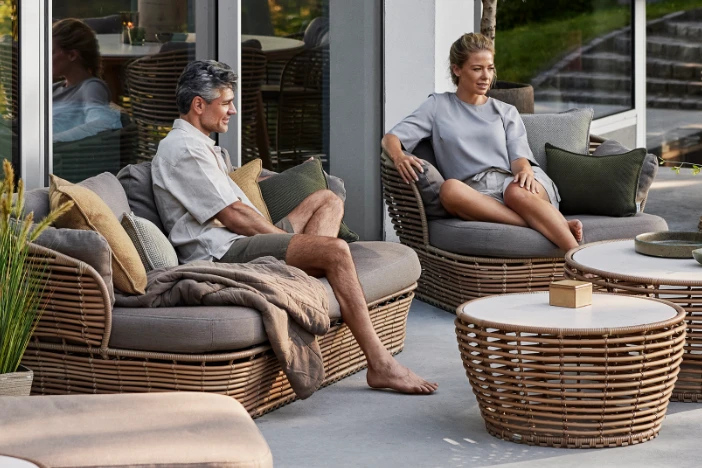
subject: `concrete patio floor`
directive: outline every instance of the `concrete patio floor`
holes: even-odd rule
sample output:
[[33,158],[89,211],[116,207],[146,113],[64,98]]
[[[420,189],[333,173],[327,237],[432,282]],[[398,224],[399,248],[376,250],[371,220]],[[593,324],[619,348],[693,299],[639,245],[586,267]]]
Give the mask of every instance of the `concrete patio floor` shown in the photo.
[[[365,370],[318,392],[307,400],[296,402],[255,420],[271,448],[276,467],[474,467],[490,466],[521,467],[660,467],[673,466],[680,468],[699,466],[697,440],[702,417],[702,404],[671,403],[660,435],[654,440],[630,447],[593,450],[556,449],[527,446],[499,440],[489,435],[486,431],[460,359],[454,331],[453,315],[416,300],[410,311],[405,349],[397,358],[421,375],[440,383],[439,391],[432,396],[416,397],[369,389],[365,382]],[[672,230],[695,230],[702,211],[702,176],[691,176],[687,170],[678,175],[662,167],[650,193],[646,211],[664,217]]]

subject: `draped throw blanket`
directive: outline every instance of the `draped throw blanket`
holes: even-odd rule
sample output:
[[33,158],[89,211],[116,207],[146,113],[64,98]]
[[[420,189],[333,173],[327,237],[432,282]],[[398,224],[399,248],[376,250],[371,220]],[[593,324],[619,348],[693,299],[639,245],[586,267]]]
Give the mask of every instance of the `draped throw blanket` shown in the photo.
[[328,313],[329,307],[327,293],[321,282],[298,269],[290,266],[272,257],[263,257],[250,263],[240,264],[218,263],[198,261],[172,268],[161,268],[149,272],[145,295],[127,296],[116,291],[116,306],[125,307],[223,306],[230,305],[250,307],[259,311],[272,348],[295,393],[301,398],[307,398],[320,386],[324,378],[324,370],[321,351],[315,335],[322,336],[328,332],[330,324]]

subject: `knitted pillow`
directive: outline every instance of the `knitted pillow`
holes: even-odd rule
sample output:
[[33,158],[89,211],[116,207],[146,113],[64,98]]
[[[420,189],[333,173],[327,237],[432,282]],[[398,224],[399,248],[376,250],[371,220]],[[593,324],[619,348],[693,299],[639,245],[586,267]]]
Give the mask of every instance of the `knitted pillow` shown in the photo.
[[593,116],[593,109],[585,108],[583,109],[572,109],[568,111],[556,114],[522,114],[521,117],[526,128],[528,143],[536,161],[542,169],[548,173],[548,167],[545,148],[546,143],[573,153],[587,154],[589,147],[589,134],[590,126]]
[[156,225],[147,219],[136,216],[132,213],[124,213],[121,224],[134,245],[147,272],[158,268],[179,266],[178,257],[174,248],[166,237]]

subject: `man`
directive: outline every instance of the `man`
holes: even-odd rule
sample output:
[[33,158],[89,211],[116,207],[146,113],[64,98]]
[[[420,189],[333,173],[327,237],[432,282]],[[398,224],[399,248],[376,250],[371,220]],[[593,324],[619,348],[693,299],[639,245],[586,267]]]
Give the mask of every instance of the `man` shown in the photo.
[[427,394],[434,392],[439,385],[424,380],[397,362],[382,344],[372,326],[363,292],[357,276],[348,245],[336,237],[343,214],[343,202],[329,190],[318,191],[308,197],[285,218],[275,225],[269,223],[251,203],[241,189],[228,177],[231,167],[227,152],[216,146],[209,136],[212,132],[223,133],[227,131],[230,118],[237,113],[233,104],[236,75],[228,65],[214,61],[196,61],[189,64],[181,75],[176,92],[176,100],[181,116],[174,123],[173,129],[160,144],[152,165],[153,186],[156,203],[171,241],[177,249],[182,263],[202,259],[233,263],[244,262],[267,255],[273,256],[314,276],[326,276],[341,307],[342,317],[358,342],[368,361],[367,383],[374,388],[390,388],[404,393]]

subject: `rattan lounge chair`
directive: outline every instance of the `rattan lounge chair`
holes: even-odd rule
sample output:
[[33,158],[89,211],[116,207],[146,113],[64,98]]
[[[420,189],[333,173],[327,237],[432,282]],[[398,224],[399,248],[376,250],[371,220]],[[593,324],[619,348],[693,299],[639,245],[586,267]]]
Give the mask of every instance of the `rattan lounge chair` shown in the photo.
[[[452,219],[428,220],[422,198],[416,184],[407,185],[403,182],[389,157],[382,153],[381,170],[383,194],[394,229],[401,242],[415,250],[423,267],[416,294],[419,299],[454,313],[460,304],[476,298],[497,294],[547,290],[550,283],[563,279],[564,253],[536,231],[526,228]],[[667,230],[667,225],[662,218],[643,213],[627,218],[611,218],[600,216],[572,216],[583,221],[586,242],[620,238],[630,238],[643,232]],[[434,164],[433,147],[426,139],[418,145],[413,154]],[[591,152],[605,140],[591,135],[590,142]],[[532,247],[522,247],[531,242]]]
[[[44,302],[46,307],[22,363],[34,371],[33,393],[42,395],[184,391],[199,391],[225,394],[235,398],[255,417],[297,399],[268,343],[260,314],[247,307],[126,308],[113,306],[109,247],[102,237],[95,232],[61,229],[46,231],[55,238],[43,240],[45,246],[31,245],[31,254],[42,262],[38,272],[45,280]],[[419,262],[411,250],[397,243],[357,242],[350,246],[374,326],[383,344],[395,355],[403,349],[407,316],[420,270]],[[320,341],[326,372],[324,387],[366,367],[366,360],[357,343],[340,317],[339,306],[328,283],[323,279],[330,301],[331,329]],[[151,187],[149,163],[128,167],[120,174],[120,182],[108,173],[100,175],[101,186],[114,202],[119,199],[117,190],[125,193],[127,206],[115,211],[132,211],[138,216],[159,222]],[[27,192],[26,209],[34,211],[35,219],[42,219],[48,212],[48,189],[37,189]],[[116,183],[116,189],[106,187]]]

